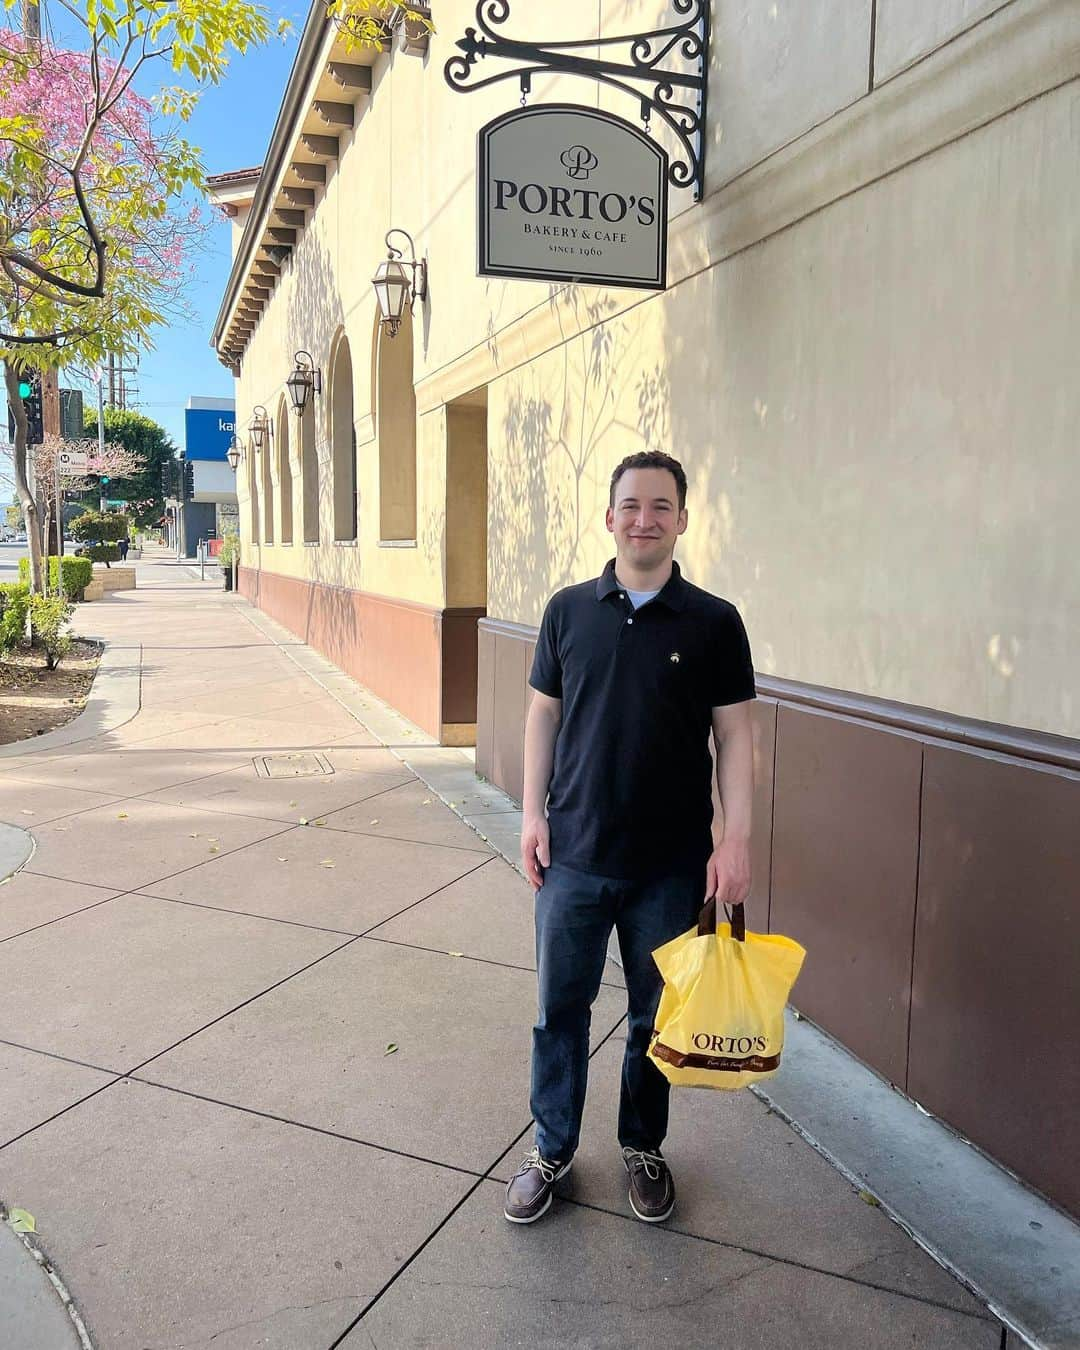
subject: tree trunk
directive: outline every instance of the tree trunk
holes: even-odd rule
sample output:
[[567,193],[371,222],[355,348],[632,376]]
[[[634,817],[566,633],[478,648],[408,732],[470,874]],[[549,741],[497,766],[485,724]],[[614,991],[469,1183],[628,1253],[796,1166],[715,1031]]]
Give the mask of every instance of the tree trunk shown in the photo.
[[5,385],[8,403],[15,423],[15,435],[12,450],[16,492],[22,507],[30,558],[31,591],[36,594],[43,594],[42,573],[42,561],[37,507],[29,486],[27,468],[27,419],[19,394],[19,372],[9,360],[4,362]]

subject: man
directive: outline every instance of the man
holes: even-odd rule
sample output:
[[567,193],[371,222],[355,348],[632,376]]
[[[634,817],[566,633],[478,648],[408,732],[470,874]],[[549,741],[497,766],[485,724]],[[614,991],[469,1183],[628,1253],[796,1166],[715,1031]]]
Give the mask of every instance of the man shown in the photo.
[[[526,724],[522,857],[535,897],[539,1012],[533,1035],[531,1107],[536,1124],[536,1142],[507,1188],[504,1215],[514,1223],[531,1223],[550,1208],[553,1184],[569,1170],[578,1139],[587,1081],[590,1009],[600,987],[611,929],[617,931],[628,996],[628,1022],[617,1129],[634,1213],[645,1222],[663,1222],[675,1207],[675,1186],[661,1151],[668,1118],[668,1082],[646,1056],[662,982],[650,953],[694,924],[706,899],[741,904],[749,893],[753,762],[750,702],[755,692],[749,644],[738,612],[727,602],[685,582],[672,555],[687,526],[686,476],[677,459],[651,451],[626,457],[613,472],[606,521],[618,554],[599,577],[555,594],[544,615],[530,680],[535,693]],[[713,846],[710,729],[715,741],[724,833]]]
[[119,553],[121,562],[126,562],[128,556],[129,546],[129,541],[127,537],[123,537],[118,542]]

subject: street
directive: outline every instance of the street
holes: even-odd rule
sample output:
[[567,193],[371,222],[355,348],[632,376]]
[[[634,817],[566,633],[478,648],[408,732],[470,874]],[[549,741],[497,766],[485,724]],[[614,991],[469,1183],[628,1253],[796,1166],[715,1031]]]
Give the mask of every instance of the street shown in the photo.
[[0,583],[18,580],[18,564],[21,557],[27,556],[27,546],[24,544],[0,543]]

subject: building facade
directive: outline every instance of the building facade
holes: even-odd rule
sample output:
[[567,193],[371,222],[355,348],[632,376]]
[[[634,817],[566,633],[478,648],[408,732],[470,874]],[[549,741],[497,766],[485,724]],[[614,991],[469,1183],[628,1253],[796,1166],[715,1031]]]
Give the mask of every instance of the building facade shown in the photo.
[[190,396],[185,411],[184,460],[190,465],[191,495],[183,500],[183,552],[189,557],[197,556],[199,542],[219,538],[227,529],[238,530],[238,502],[235,476],[228,463],[227,453],[235,432],[235,403],[233,399],[201,396]]
[[[1073,536],[1080,477],[1075,327],[1080,288],[1080,12],[1071,0],[827,0],[811,6],[741,0],[713,7],[704,200],[672,190],[666,291],[659,293],[476,276],[476,130],[519,98],[511,82],[463,96],[447,87],[442,68],[474,16],[471,3],[438,4],[433,36],[395,32],[380,53],[350,51],[320,4],[313,7],[262,170],[228,177],[235,260],[212,341],[237,376],[237,424],[246,452],[238,472],[243,593],[446,744],[476,744],[477,770],[519,797],[530,650],[551,591],[597,573],[611,552],[603,520],[611,467],[629,452],[656,447],[677,454],[689,474],[689,528],[677,554],[688,577],[741,608],[758,670],[754,922],[796,936],[810,951],[795,1003],[883,1075],[1075,1214],[1080,1071],[1055,1029],[1080,1024],[1080,576]],[[661,0],[604,0],[592,9],[556,0],[541,8],[511,5],[508,34],[562,42],[648,31],[672,20]],[[428,267],[428,295],[390,338],[370,286],[390,229],[407,230]],[[619,92],[566,76],[534,78],[529,100],[572,102],[638,116]],[[309,353],[322,385],[297,418],[285,385],[300,352]],[[245,430],[259,409],[269,423],[261,450]]]

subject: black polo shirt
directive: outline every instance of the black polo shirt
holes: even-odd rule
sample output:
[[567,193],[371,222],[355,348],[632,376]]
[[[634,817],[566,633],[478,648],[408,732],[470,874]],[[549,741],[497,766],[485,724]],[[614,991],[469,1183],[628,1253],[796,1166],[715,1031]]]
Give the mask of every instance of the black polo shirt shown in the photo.
[[543,618],[530,679],[533,688],[562,702],[562,720],[556,742],[548,805],[552,862],[612,878],[636,879],[703,868],[711,851],[712,793],[710,743],[712,708],[754,698],[755,690],[750,648],[742,620],[732,604],[684,581],[676,563],[670,579],[655,598],[636,610],[618,582],[612,560],[600,578],[561,590],[550,600]]

